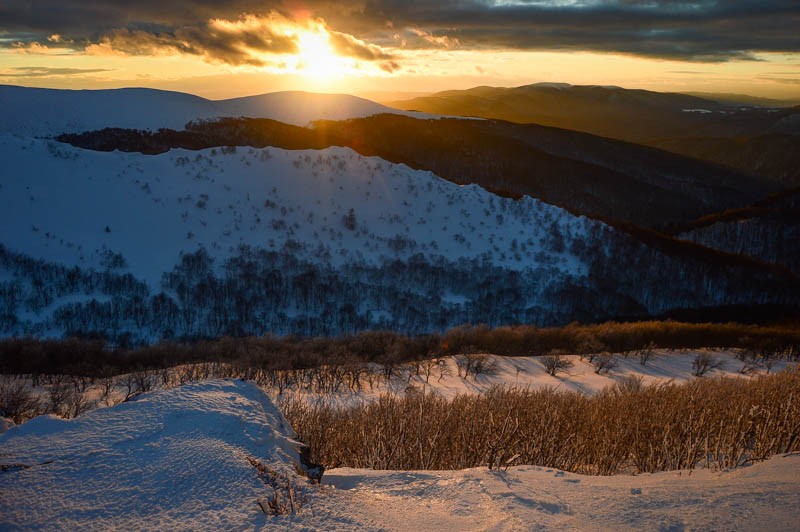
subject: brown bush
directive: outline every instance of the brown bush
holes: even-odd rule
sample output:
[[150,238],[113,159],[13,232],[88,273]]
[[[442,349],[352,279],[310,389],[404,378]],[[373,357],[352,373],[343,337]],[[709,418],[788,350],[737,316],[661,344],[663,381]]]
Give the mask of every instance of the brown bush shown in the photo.
[[[387,331],[373,331],[333,338],[308,338],[271,336],[235,338],[229,337],[191,342],[167,342],[130,349],[116,349],[99,340],[39,340],[31,338],[0,339],[0,374],[30,375],[35,383],[43,374],[56,374],[101,377],[201,363],[231,365],[238,374],[303,369],[333,364],[356,366],[371,363],[382,364],[386,380],[391,379],[397,367],[404,363],[421,361],[447,355],[473,355],[477,353],[490,353],[495,355],[532,356],[546,355],[554,351],[573,354],[646,352],[656,345],[664,349],[699,348],[743,348],[758,354],[761,360],[768,362],[777,358],[800,359],[800,326],[789,324],[771,326],[709,323],[701,324],[666,321],[624,323],[612,322],[590,325],[570,324],[563,327],[543,328],[527,325],[490,328],[482,325],[451,328],[442,335],[433,334],[411,337]],[[202,378],[203,370],[198,366],[199,373],[180,376],[182,382]],[[492,370],[479,365],[478,369],[485,373]]]
[[401,397],[386,395],[371,403],[347,408],[286,397],[282,404],[284,413],[303,441],[310,446],[312,461],[328,467],[349,467],[383,469],[457,469],[481,466],[500,467],[510,464],[533,464],[581,473],[606,475],[624,472],[652,472],[704,466],[730,468],[781,453],[800,450],[800,369],[746,379],[716,378],[697,379],[681,386],[669,383],[650,386],[628,380],[592,398],[573,392],[495,388],[483,395],[461,395],[449,400],[433,394],[417,393]]

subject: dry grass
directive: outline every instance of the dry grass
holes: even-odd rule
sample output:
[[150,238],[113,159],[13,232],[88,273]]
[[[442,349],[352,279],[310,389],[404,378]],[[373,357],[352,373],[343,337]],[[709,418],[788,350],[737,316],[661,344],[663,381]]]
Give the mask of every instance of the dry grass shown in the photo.
[[346,467],[407,470],[456,469],[481,466],[498,467],[520,464],[535,464],[580,473],[606,475],[624,472],[651,472],[705,467],[732,468],[780,453],[800,451],[800,369],[747,379],[703,378],[681,385],[671,383],[647,386],[632,378],[594,397],[568,392],[496,388],[483,395],[459,396],[449,400],[430,394],[411,394],[404,397],[384,396],[372,403],[347,408],[289,398],[282,405],[287,418],[311,451],[311,459],[327,468]]

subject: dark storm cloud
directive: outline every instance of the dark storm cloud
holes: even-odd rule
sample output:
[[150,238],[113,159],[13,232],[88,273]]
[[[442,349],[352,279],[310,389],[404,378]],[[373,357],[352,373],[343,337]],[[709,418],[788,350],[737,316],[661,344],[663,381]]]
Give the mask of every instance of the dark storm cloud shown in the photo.
[[[140,1],[108,0],[0,0],[0,30],[10,34],[40,34],[39,40],[55,32],[79,43],[96,42],[115,30],[141,31],[155,35],[170,34],[183,27],[202,28],[205,21],[215,17],[236,20],[242,13],[265,14],[274,11],[288,18],[322,17],[331,29],[352,38],[385,47],[426,48],[550,50],[582,50],[624,53],[651,57],[700,61],[723,61],[740,58],[752,58],[754,52],[799,52],[800,46],[796,31],[800,24],[800,3],[796,0],[711,0],[682,1],[634,0],[491,1],[469,0],[367,0],[346,2],[288,0],[272,1],[235,0],[226,2],[207,0]],[[370,54],[368,49],[350,47],[354,55],[367,58]],[[336,44],[346,50],[346,39]],[[148,24],[163,31],[147,29]]]

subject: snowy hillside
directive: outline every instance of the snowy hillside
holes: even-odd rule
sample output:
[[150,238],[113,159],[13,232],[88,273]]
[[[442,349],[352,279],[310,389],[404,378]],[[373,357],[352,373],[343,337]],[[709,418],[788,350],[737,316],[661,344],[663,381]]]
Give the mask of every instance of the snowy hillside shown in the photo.
[[347,148],[289,151],[278,149],[227,148],[197,151],[175,150],[157,156],[89,151],[50,141],[24,139],[0,136],[0,159],[14,162],[2,170],[0,197],[8,207],[0,212],[1,242],[13,251],[64,264],[102,269],[110,251],[124,256],[129,271],[156,287],[162,275],[179,261],[181,253],[204,248],[220,261],[235,254],[240,245],[280,250],[290,246],[298,257],[339,266],[352,261],[376,265],[387,259],[406,258],[419,253],[427,257],[442,256],[450,260],[479,258],[514,269],[547,267],[559,272],[581,275],[586,269],[568,252],[542,254],[554,234],[569,240],[581,237],[593,222],[530,198],[518,202],[495,196],[476,186],[461,187],[425,172],[359,155]]
[[[486,370],[465,377],[468,361],[464,356],[444,357],[419,362],[419,372],[413,362],[397,372],[401,375],[394,380],[372,383],[356,393],[342,388],[341,392],[324,394],[324,400],[345,405],[378,399],[383,394],[402,396],[411,393],[423,392],[452,399],[458,395],[484,394],[496,387],[512,387],[530,390],[550,389],[593,395],[611,389],[615,385],[632,379],[639,380],[646,386],[668,382],[682,384],[698,379],[693,363],[699,356],[708,356],[717,367],[708,372],[708,376],[749,379],[755,373],[777,372],[796,369],[800,363],[783,359],[769,359],[769,371],[764,365],[733,351],[652,349],[642,352],[647,354],[644,365],[640,355],[616,353],[610,356],[590,355],[561,355],[569,368],[554,375],[548,374],[541,356],[502,356],[487,354],[472,355],[473,359],[480,359]],[[307,389],[294,392],[303,397],[312,397],[316,401],[320,393],[310,393]],[[607,365],[597,369],[603,361]]]
[[420,113],[411,113],[390,108],[365,99],[343,94],[319,94],[291,91],[225,100],[213,101],[189,94],[151,89],[137,88],[105,90],[54,90],[0,85],[0,132],[11,133],[27,136],[51,136],[69,132],[80,132],[111,127],[155,130],[160,128],[181,129],[191,120],[230,116],[234,117],[269,118],[304,127],[313,120],[326,119],[337,120],[362,117],[383,113],[401,114],[409,116],[431,116]]
[[113,408],[96,410],[69,422],[51,416],[42,416],[0,435],[0,484],[0,529],[44,527],[62,529],[85,527],[104,529],[122,526],[138,529],[194,529],[266,526],[268,522],[257,501],[270,499],[274,491],[256,465],[265,466],[275,477],[302,487],[307,482],[295,472],[301,462],[292,430],[272,402],[254,384],[238,381],[214,381],[148,394]]
[[[422,171],[359,155],[346,148],[294,151],[277,149],[225,148],[196,151],[174,150],[158,156],[81,150],[55,141],[0,136],[0,158],[11,163],[0,173],[0,198],[7,207],[0,212],[0,243],[5,253],[0,261],[0,303],[5,303],[0,324],[7,334],[56,334],[88,330],[85,313],[102,305],[118,316],[110,323],[92,325],[90,330],[129,329],[147,339],[162,334],[225,334],[227,325],[214,331],[203,320],[218,321],[220,309],[195,299],[200,294],[218,293],[243,312],[234,319],[245,332],[290,331],[298,327],[329,327],[331,332],[367,327],[429,327],[442,318],[424,316],[433,305],[454,324],[493,317],[476,304],[476,296],[488,292],[479,279],[503,291],[509,282],[524,286],[509,294],[518,305],[499,312],[519,313],[530,307],[549,310],[548,293],[566,280],[586,277],[588,258],[571,250],[587,250],[588,232],[603,231],[602,225],[530,198],[516,201],[495,196],[476,186],[459,186]],[[129,314],[138,299],[162,291],[210,314],[183,319],[182,325],[174,324],[177,308],[152,321],[168,328],[157,332]],[[549,284],[518,280],[503,281],[509,274],[548,279]],[[211,276],[227,277],[228,289],[219,285],[200,287]],[[254,301],[241,309],[239,297]],[[426,300],[422,308],[407,297]],[[57,269],[79,267],[70,275]],[[28,258],[46,261],[35,266]],[[286,326],[295,317],[299,324]]]
[[[480,468],[452,471],[381,471],[350,469],[327,470],[320,485],[311,485],[294,472],[299,460],[292,432],[269,398],[253,384],[239,381],[211,381],[145,394],[132,401],[92,412],[69,421],[42,416],[0,435],[0,529],[124,529],[151,530],[178,529],[426,530],[635,529],[748,529],[791,530],[796,528],[800,493],[797,489],[800,456],[782,456],[731,471],[694,470],[635,475],[585,476],[537,466],[515,466],[502,471]],[[275,491],[271,483],[275,477],[289,480],[295,488],[296,513],[287,515],[265,515],[260,503],[269,502]]]

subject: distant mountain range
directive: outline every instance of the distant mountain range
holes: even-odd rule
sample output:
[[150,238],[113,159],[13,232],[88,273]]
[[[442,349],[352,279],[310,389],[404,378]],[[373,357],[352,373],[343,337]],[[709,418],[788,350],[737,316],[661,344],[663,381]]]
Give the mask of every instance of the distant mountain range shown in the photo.
[[762,105],[744,104],[733,101],[747,99],[733,95],[707,95],[703,97],[674,93],[665,93],[600,86],[579,86],[545,83],[512,88],[480,87],[459,91],[447,91],[424,97],[390,103],[392,107],[435,113],[499,119],[519,123],[532,123],[557,127],[648,145],[721,164],[788,186],[800,185],[800,107],[764,107],[769,101],[757,100]]
[[304,126],[313,120],[325,119],[338,120],[387,113],[423,117],[423,114],[399,111],[359,97],[339,94],[319,94],[293,91],[281,92],[224,100],[208,100],[191,94],[142,88],[103,90],[53,90],[0,85],[0,131],[31,136],[49,136],[71,132],[80,132],[110,127],[154,130],[160,128],[182,129],[187,122],[218,117],[236,117],[271,118],[285,123]]
[[192,338],[265,333],[327,335],[377,328],[417,333],[468,323],[506,324],[523,323],[550,324],[627,317],[659,316],[677,310],[721,306],[800,305],[800,287],[788,240],[772,254],[745,241],[746,250],[716,230],[709,238],[695,219],[723,211],[738,212],[777,190],[776,185],[729,169],[634,144],[551,127],[394,112],[372,102],[347,96],[282,93],[220,103],[162,91],[40,91],[1,87],[0,182],[0,302],[0,335],[101,336],[121,345],[170,338]]

